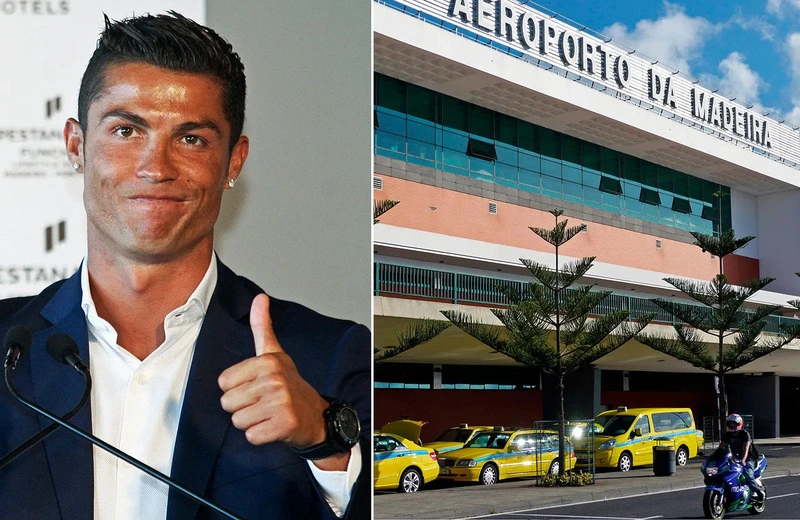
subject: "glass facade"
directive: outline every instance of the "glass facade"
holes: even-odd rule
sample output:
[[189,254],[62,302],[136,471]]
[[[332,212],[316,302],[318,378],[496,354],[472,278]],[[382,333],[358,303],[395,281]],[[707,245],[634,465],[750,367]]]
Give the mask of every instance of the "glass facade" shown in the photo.
[[380,74],[375,74],[375,117],[374,150],[377,154],[483,181],[543,195],[690,231],[712,234],[731,228],[730,188],[652,163],[411,84]]

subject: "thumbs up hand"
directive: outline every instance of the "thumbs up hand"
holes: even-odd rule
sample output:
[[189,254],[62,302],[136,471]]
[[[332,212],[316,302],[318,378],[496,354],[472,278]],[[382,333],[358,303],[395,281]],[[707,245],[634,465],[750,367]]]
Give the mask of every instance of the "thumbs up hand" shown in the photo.
[[323,412],[330,405],[299,374],[293,361],[283,350],[273,330],[269,309],[269,297],[265,294],[260,294],[253,299],[250,315],[250,321],[255,343],[256,356],[241,362],[227,369],[219,376],[218,383],[224,393],[221,399],[222,408],[232,414],[232,422],[235,427],[244,431],[247,439],[251,444],[258,445],[276,441],[281,441],[294,448],[305,448],[324,441],[326,436]]

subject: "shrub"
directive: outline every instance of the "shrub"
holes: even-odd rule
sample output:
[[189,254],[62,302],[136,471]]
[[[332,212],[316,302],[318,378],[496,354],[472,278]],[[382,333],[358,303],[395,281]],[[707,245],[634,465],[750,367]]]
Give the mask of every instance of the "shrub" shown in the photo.
[[543,475],[537,485],[543,487],[547,487],[582,486],[594,484],[593,474],[580,471],[577,473],[570,473],[562,475],[554,474],[547,474]]

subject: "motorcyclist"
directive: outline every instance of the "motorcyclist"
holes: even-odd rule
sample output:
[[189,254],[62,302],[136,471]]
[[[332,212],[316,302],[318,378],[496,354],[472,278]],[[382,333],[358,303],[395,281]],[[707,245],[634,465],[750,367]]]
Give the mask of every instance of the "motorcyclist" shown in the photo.
[[754,476],[755,462],[758,457],[758,453],[752,442],[751,436],[747,431],[743,429],[743,420],[740,415],[735,413],[728,416],[726,422],[727,431],[723,434],[719,449],[729,449],[733,457],[740,460],[744,467],[744,473],[746,481],[752,492],[755,499],[759,501],[763,500],[763,490],[756,481]]

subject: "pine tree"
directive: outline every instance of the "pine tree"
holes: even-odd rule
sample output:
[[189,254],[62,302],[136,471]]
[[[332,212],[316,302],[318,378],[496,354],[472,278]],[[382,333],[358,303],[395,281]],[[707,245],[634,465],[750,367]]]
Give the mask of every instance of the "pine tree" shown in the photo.
[[564,210],[555,209],[550,212],[555,218],[555,227],[551,229],[532,227],[528,228],[555,248],[555,268],[526,259],[520,259],[534,278],[523,295],[508,287],[500,288],[511,301],[507,310],[492,309],[493,314],[505,325],[506,340],[498,329],[477,322],[466,312],[441,311],[453,324],[490,347],[527,366],[536,368],[557,377],[559,392],[558,430],[559,444],[559,473],[563,475],[565,468],[565,444],[564,379],[566,375],[585,367],[619,347],[637,335],[654,315],[646,315],[635,321],[629,321],[629,312],[625,310],[614,311],[590,320],[591,311],[609,295],[612,291],[592,291],[594,284],[571,288],[591,267],[595,257],[586,257],[559,265],[559,248],[578,234],[584,226],[567,227],[568,219],[558,221]]
[[380,200],[375,200],[373,208],[373,224],[379,223],[378,217],[385,213],[398,204],[400,201],[391,200],[385,199]]
[[[708,283],[686,279],[669,277],[663,280],[702,305],[688,305],[660,298],[651,301],[683,323],[674,323],[675,337],[667,337],[656,335],[642,335],[637,339],[642,343],[658,351],[691,364],[695,367],[715,373],[718,378],[720,400],[718,412],[720,428],[728,414],[728,403],[725,374],[743,366],[782,347],[800,334],[800,327],[782,327],[779,334],[772,336],[761,336],[762,332],[767,323],[765,318],[779,309],[781,305],[763,305],[751,310],[745,310],[744,305],[749,298],[774,280],[774,278],[758,278],[746,281],[739,286],[731,284],[723,271],[723,259],[744,246],[756,237],[750,236],[736,239],[734,229],[721,233],[718,237],[692,232],[696,245],[719,259],[719,273]],[[714,343],[710,344],[703,339],[701,332],[714,337]]]
[[374,362],[379,363],[402,353],[408,350],[425,343],[437,336],[451,325],[449,322],[439,320],[425,319],[416,320],[407,328],[397,332],[397,345],[381,349],[375,348],[374,353]]

